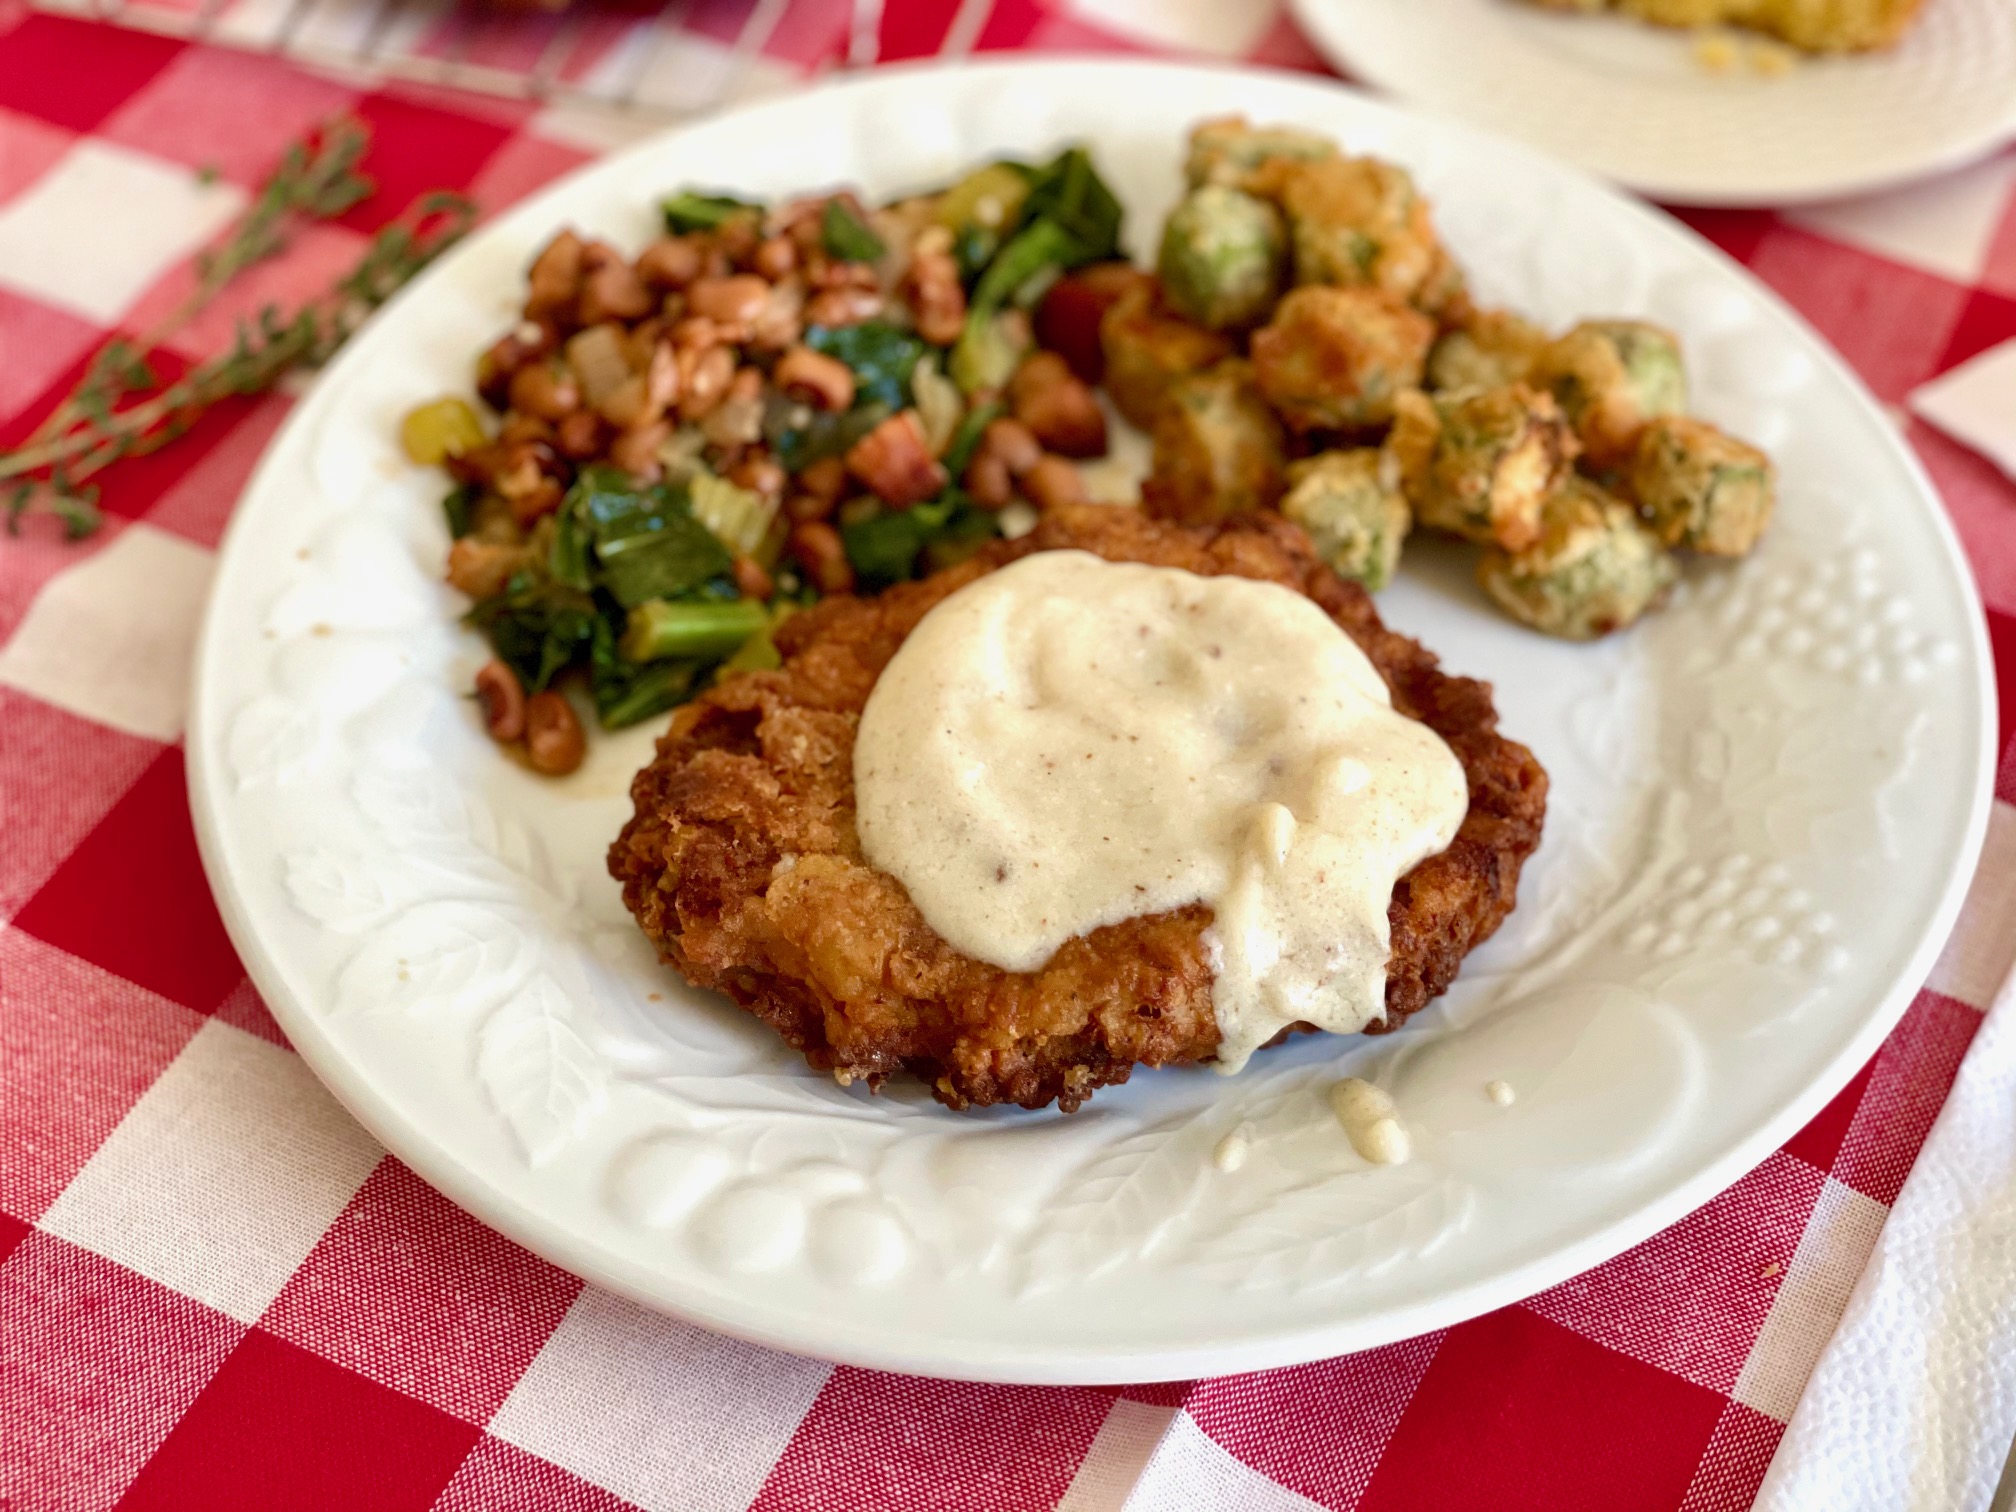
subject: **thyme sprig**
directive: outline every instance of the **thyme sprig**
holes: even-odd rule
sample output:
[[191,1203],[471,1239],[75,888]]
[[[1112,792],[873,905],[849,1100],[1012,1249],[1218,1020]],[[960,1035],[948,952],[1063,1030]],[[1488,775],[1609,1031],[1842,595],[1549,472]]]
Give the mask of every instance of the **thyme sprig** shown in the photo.
[[72,541],[91,534],[100,525],[98,473],[119,460],[154,452],[182,435],[210,408],[225,399],[268,392],[290,372],[321,366],[350,337],[367,316],[470,228],[477,208],[463,196],[442,192],[424,195],[375,234],[356,263],[320,296],[289,312],[271,303],[237,325],[231,346],[163,387],[147,356],[203,310],[247,270],[284,252],[300,224],[339,216],[375,191],[359,167],[369,143],[369,128],[352,118],[337,117],[294,144],[223,240],[196,259],[196,287],[164,320],[140,338],[113,337],[97,351],[74,389],[19,448],[0,453],[0,505],[10,535],[31,511],[52,515]]

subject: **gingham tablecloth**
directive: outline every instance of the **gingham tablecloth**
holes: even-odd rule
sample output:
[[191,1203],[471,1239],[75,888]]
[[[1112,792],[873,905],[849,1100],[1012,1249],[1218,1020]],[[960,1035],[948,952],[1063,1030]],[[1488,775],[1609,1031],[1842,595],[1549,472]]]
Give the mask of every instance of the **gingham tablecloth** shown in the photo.
[[[475,1223],[382,1153],[291,1054],[229,947],[199,868],[185,801],[181,737],[189,653],[218,538],[242,482],[291,402],[277,397],[225,407],[178,445],[109,477],[106,529],[77,546],[40,527],[0,544],[0,1501],[7,1512],[145,1508],[415,1512],[784,1509],[1438,1509],[1735,1509],[1747,1506],[2016,946],[2016,762],[2006,763],[1983,870],[1958,937],[1884,1049],[1813,1125],[1708,1206],[1631,1253],[1515,1308],[1371,1353],[1274,1373],[1113,1391],[964,1385],[831,1367],[718,1338],[586,1286]],[[142,331],[189,286],[189,257],[228,222],[291,136],[340,107],[373,124],[380,196],[310,235],[177,342],[183,360],[212,348],[246,308],[316,288],[419,188],[461,187],[492,210],[581,161],[601,142],[577,116],[316,78],[282,63],[21,11],[0,0],[0,442],[21,438],[110,330]],[[1902,415],[1907,390],[2016,331],[2016,153],[1911,191],[1808,213],[1688,217],[1806,313],[1892,407],[1940,485],[1981,580],[2002,669],[2005,745],[2016,686],[2016,489],[1982,461]],[[1258,0],[998,0],[976,34],[980,48],[1169,50],[1316,67],[1286,18]],[[839,0],[792,0],[749,84],[772,88],[841,53],[850,8]],[[888,2],[881,25],[884,57],[932,53],[946,41],[950,7]],[[736,32],[750,0],[697,0],[682,12],[700,54]]]

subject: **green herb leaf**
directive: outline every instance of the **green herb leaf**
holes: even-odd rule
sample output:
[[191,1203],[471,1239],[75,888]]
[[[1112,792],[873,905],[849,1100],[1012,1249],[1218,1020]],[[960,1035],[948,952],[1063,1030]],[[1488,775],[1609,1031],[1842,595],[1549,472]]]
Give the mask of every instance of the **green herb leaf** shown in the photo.
[[601,584],[627,609],[652,599],[681,597],[732,571],[732,556],[717,538],[692,516],[684,498],[658,484],[639,491],[624,475],[609,469],[591,469],[572,489],[562,511],[579,517],[592,535]]
[[[843,454],[895,411],[891,405],[870,400],[842,413],[814,412],[802,426],[766,425],[765,435],[785,470],[794,473],[824,458]],[[782,406],[772,412],[780,422],[786,419],[792,407]]]
[[1123,211],[1117,198],[1100,177],[1087,150],[1074,146],[1036,172],[1020,218],[1024,227],[1047,222],[1059,227],[1073,243],[1072,264],[1108,259],[1116,255]]
[[844,362],[856,378],[856,406],[878,402],[898,411],[911,403],[911,378],[917,364],[930,348],[921,338],[911,332],[883,322],[868,322],[842,327],[811,326],[803,335],[806,346]]
[[592,684],[599,722],[608,730],[625,728],[662,713],[680,704],[690,695],[705,664],[698,661],[665,660],[635,666],[612,653],[605,659],[597,658]]
[[465,620],[487,637],[498,657],[512,667],[529,693],[544,690],[564,669],[586,663],[603,620],[591,595],[522,574],[501,594],[474,605]]
[[979,278],[969,304],[969,318],[993,315],[1028,289],[1037,288],[1042,278],[1091,259],[1077,256],[1078,247],[1067,230],[1052,221],[1037,221],[1015,235]]
[[679,234],[716,230],[738,215],[761,215],[762,206],[723,195],[707,195],[689,191],[684,191],[668,197],[660,203],[668,232]]
[[1100,178],[1084,148],[1072,148],[1033,173],[1031,189],[1023,201],[1015,232],[989,262],[974,287],[968,307],[973,317],[987,317],[1010,303],[1026,308],[1032,306],[1058,274],[1073,267],[1116,255],[1122,213],[1118,200]]
[[[326,361],[368,314],[472,225],[476,206],[461,195],[426,195],[372,237],[357,265],[316,298],[288,314],[269,304],[250,322],[238,321],[231,346],[163,387],[140,348],[162,343],[250,267],[283,251],[300,219],[338,216],[372,191],[371,181],[355,170],[370,136],[367,126],[339,116],[293,145],[226,236],[197,259],[197,287],[141,342],[109,341],[78,384],[24,444],[0,453],[0,479],[28,478],[74,537],[98,527],[94,495],[75,486],[120,459],[154,452],[187,432],[193,422],[222,399],[265,392],[290,371]],[[153,391],[136,403],[122,403],[142,391]]]
[[969,222],[956,233],[952,250],[959,277],[963,286],[970,288],[976,278],[1000,248],[1001,238],[999,231]]
[[62,521],[66,540],[75,541],[90,536],[102,525],[102,515],[98,507],[99,489],[94,485],[77,493],[58,493],[50,500],[50,510]]
[[591,522],[585,517],[580,493],[582,486],[578,481],[556,514],[552,541],[549,549],[547,569],[553,580],[576,590],[588,592],[594,585],[593,532]]
[[481,493],[481,488],[474,484],[463,484],[452,489],[443,497],[442,506],[452,537],[458,539],[469,534],[473,526],[473,508]]
[[995,514],[974,506],[961,495],[961,503],[940,531],[925,543],[921,561],[926,571],[936,572],[964,561],[990,542],[1001,537],[999,524]]
[[887,510],[839,528],[844,548],[859,580],[868,587],[879,588],[914,577],[919,554],[927,542],[944,528],[957,506],[957,499],[949,496],[908,510]]
[[884,243],[867,222],[840,198],[827,200],[822,214],[821,235],[826,251],[834,257],[844,261],[871,262],[881,257],[886,249]]
[[949,475],[956,478],[963,475],[983,436],[986,426],[1006,413],[1005,405],[996,401],[969,407],[961,418],[953,433],[941,460]]

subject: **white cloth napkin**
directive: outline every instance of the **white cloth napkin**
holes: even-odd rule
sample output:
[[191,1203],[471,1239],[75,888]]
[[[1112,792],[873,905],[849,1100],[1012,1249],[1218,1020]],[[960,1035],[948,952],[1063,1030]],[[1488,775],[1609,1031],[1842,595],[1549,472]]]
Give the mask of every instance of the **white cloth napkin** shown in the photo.
[[[2016,1437],[2016,981],[2006,985],[1979,1032],[1853,1294],[1839,1329],[1816,1367],[1759,1493],[1753,1512],[1982,1512],[1990,1503]],[[2016,405],[2006,427],[2016,434]]]
[[1987,456],[2012,477],[2016,479],[2016,341],[2010,341],[1983,353],[1912,392],[1907,399],[1911,410],[1949,435]]

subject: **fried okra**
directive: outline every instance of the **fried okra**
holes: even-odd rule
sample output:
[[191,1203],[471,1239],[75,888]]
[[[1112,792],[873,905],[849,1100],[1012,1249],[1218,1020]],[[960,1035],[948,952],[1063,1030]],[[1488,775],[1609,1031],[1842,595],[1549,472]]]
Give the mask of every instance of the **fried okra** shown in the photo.
[[1661,416],[1643,429],[1629,475],[1630,492],[1659,540],[1668,547],[1683,547],[1711,555],[1742,556],[1754,547],[1770,519],[1774,504],[1775,482],[1773,464],[1763,452],[1703,421],[1680,416]]
[[1283,164],[1332,158],[1340,154],[1335,143],[1318,134],[1287,127],[1259,127],[1249,124],[1242,115],[1203,121],[1191,131],[1185,171],[1188,184],[1192,189],[1211,183],[1247,189],[1263,186]]
[[1167,218],[1159,248],[1158,269],[1167,303],[1177,313],[1201,325],[1220,330],[1244,329],[1264,320],[1281,293],[1285,255],[1285,232],[1280,212],[1269,202],[1226,185],[1210,184],[1191,191]]
[[1381,425],[1392,419],[1396,396],[1419,385],[1435,326],[1428,318],[1385,291],[1370,287],[1344,288],[1311,285],[1293,290],[1278,304],[1272,320],[1252,337],[1251,352],[1255,377],[1266,398],[1294,430],[1347,429]]
[[1645,423],[1654,417],[1683,412],[1687,396],[1685,373],[1676,337],[1656,325],[1629,321],[1588,321],[1577,325],[1541,350],[1529,380],[1551,391],[1581,439],[1588,465],[1602,471],[1622,466],[1630,461]]
[[1320,556],[1334,571],[1374,592],[1384,589],[1396,569],[1412,517],[1400,487],[1397,465],[1389,454],[1375,447],[1326,452],[1288,466],[1288,491],[1280,503],[1280,512],[1306,529]]
[[1575,438],[1552,397],[1519,383],[1501,387],[1429,396],[1417,391],[1401,396],[1388,446],[1399,463],[1404,488],[1421,524],[1517,552],[1539,539],[1542,503],[1564,480],[1577,449]]
[[1278,199],[1288,219],[1295,281],[1300,284],[1371,285],[1427,310],[1440,309],[1460,286],[1460,279],[1434,231],[1429,206],[1404,168],[1373,158],[1339,157],[1287,165],[1278,175]]
[[1142,430],[1152,431],[1174,383],[1211,367],[1234,351],[1228,337],[1184,320],[1172,312],[1162,300],[1157,281],[1144,275],[1136,284],[1122,291],[1101,317],[1100,334],[1106,389],[1123,416]]
[[1271,506],[1280,498],[1284,484],[1284,443],[1281,426],[1255,384],[1251,366],[1241,359],[1227,359],[1209,370],[1180,380],[1172,387],[1154,429],[1151,472],[1142,489],[1143,502],[1157,515],[1191,524],[1209,524]]
[[1445,329],[1432,347],[1426,367],[1426,385],[1432,390],[1488,389],[1528,380],[1539,354],[1550,340],[1543,328],[1509,311],[1485,309],[1472,311],[1461,323]]
[[1677,575],[1676,563],[1627,505],[1587,479],[1572,475],[1543,505],[1539,540],[1522,551],[1489,548],[1477,566],[1477,578],[1484,591],[1512,617],[1543,633],[1574,640],[1592,640],[1632,623],[1664,597]]

